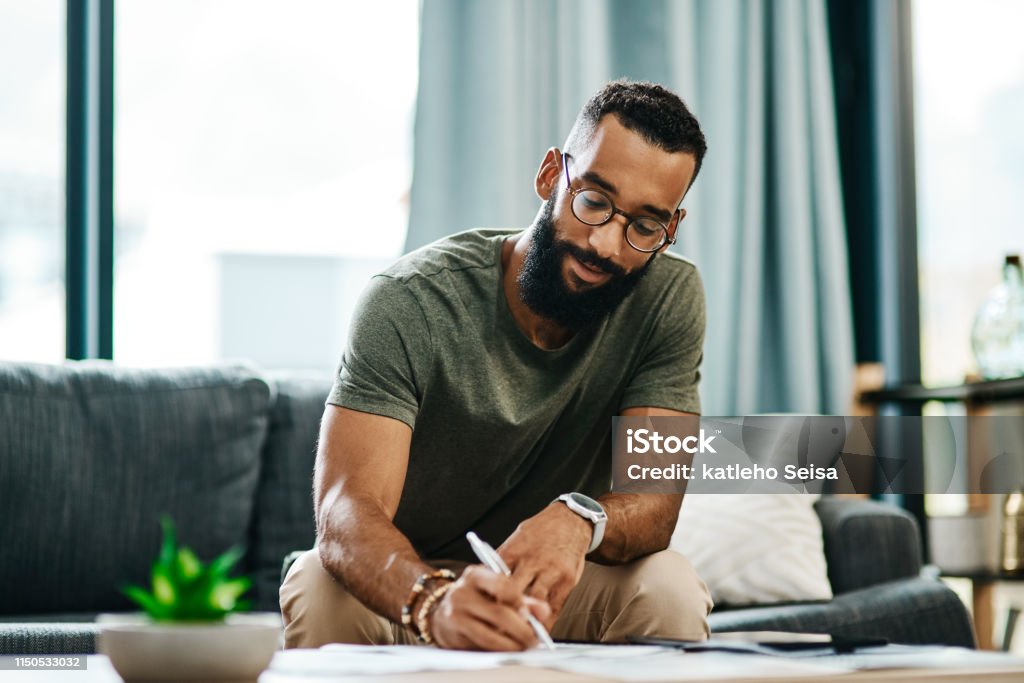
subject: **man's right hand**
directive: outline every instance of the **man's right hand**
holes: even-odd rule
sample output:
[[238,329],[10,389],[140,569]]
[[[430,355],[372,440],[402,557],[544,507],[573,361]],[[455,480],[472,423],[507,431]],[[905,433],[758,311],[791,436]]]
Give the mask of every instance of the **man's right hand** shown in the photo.
[[535,647],[538,638],[526,618],[530,612],[543,623],[551,613],[550,607],[546,602],[525,596],[510,578],[496,573],[480,565],[470,565],[452,586],[435,609],[430,620],[431,634],[438,645],[445,648],[497,651],[517,651]]

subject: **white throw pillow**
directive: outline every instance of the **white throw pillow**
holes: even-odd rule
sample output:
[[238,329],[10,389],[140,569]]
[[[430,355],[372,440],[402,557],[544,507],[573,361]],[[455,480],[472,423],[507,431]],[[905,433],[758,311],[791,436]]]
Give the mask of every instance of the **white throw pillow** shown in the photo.
[[818,495],[780,493],[773,494],[685,494],[679,520],[669,547],[687,556],[707,585],[716,604],[744,605],[798,601],[828,600],[832,598],[823,546],[821,524],[813,507]]

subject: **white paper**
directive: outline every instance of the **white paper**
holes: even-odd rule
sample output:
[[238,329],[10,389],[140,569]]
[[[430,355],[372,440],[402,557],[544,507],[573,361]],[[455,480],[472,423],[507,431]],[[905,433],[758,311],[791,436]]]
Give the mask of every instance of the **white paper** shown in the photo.
[[796,661],[767,656],[718,652],[686,653],[675,650],[645,657],[641,663],[624,659],[579,658],[550,663],[549,667],[572,673],[597,676],[601,678],[631,682],[676,681],[731,679],[790,679],[806,677],[819,677],[852,672],[849,668],[822,661]]
[[1012,669],[1024,672],[1024,658],[1016,657],[1006,653],[974,650],[959,647],[945,646],[915,646],[894,644],[886,646],[859,649],[849,654],[802,657],[800,661],[833,661],[856,670],[873,670],[911,668],[984,669]]
[[477,652],[442,649],[415,645],[371,646],[332,644],[318,649],[293,649],[276,653],[270,667],[271,672],[310,675],[352,675],[405,673],[432,671],[485,670],[507,665],[550,667],[555,663],[573,660],[600,662],[634,659],[672,651],[658,646],[622,645],[586,645],[558,644],[554,650],[536,648],[528,651],[515,653]]
[[409,673],[427,671],[484,670],[501,666],[501,659],[490,653],[478,653],[441,650],[419,646],[349,647],[343,648],[333,646],[329,649],[296,649],[276,652],[269,668],[272,672],[321,676]]
[[1024,671],[1024,660],[1008,655],[937,646],[907,646],[891,645],[884,648],[869,648],[850,655],[804,656],[787,657],[712,651],[688,653],[665,647],[642,645],[582,645],[560,644],[553,650],[536,649],[518,653],[471,652],[421,646],[367,646],[332,644],[319,649],[296,649],[277,652],[268,670],[260,679],[261,683],[284,683],[290,676],[303,677],[415,673],[429,671],[493,670],[507,664],[552,669],[606,679],[633,682],[709,680],[738,678],[765,679],[823,677],[868,669],[933,667],[990,669],[1009,668]]

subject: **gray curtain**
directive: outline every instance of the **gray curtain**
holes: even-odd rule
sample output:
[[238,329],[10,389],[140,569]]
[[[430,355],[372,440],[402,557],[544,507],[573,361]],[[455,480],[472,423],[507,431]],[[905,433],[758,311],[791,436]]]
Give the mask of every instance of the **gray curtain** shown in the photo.
[[474,226],[528,226],[539,205],[532,182],[545,149],[562,144],[580,106],[604,81],[624,77],[660,82],[681,94],[701,122],[710,147],[700,176],[684,203],[689,212],[675,249],[699,264],[709,300],[702,391],[705,415],[724,415],[771,411],[845,413],[849,407],[853,367],[853,337],[824,0],[423,0],[420,87],[415,127],[414,170],[407,250]]

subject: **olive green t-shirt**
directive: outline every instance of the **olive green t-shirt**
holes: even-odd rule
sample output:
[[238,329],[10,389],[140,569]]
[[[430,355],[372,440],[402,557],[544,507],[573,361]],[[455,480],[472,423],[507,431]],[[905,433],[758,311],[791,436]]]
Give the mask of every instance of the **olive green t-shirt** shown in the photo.
[[502,244],[515,230],[473,230],[452,236],[408,254],[370,281],[358,307],[328,403],[401,420],[413,429],[406,480],[394,522],[425,558],[473,559],[464,533],[472,529],[496,547],[525,519],[541,510],[562,492],[578,491],[596,498],[611,489],[611,417],[628,407],[652,406],[699,414],[698,383],[705,323],[704,293],[697,269],[690,261],[666,252],[658,255],[635,290],[597,326],[578,333],[561,348],[546,351],[534,345],[514,323],[502,286]]

